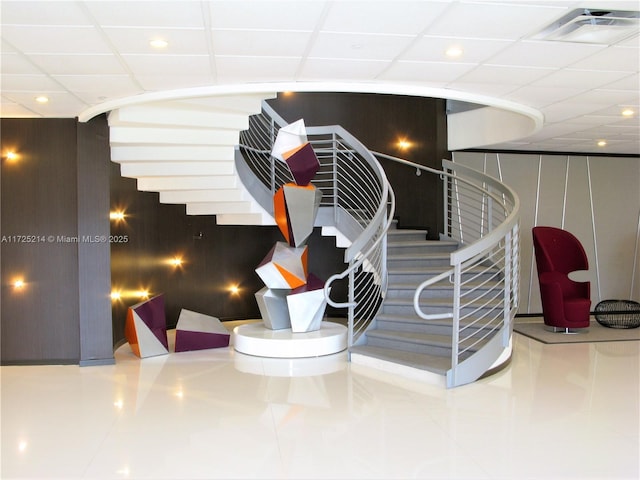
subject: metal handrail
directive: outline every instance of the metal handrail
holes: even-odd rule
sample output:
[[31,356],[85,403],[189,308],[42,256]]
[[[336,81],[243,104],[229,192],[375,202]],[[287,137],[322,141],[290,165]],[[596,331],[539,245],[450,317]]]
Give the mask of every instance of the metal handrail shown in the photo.
[[[452,322],[452,367],[447,373],[447,386],[455,386],[477,378],[489,368],[492,361],[496,360],[508,345],[518,304],[519,258],[518,243],[519,199],[512,189],[484,173],[454,162],[443,160],[443,171],[438,170],[385,154],[374,152],[376,156],[422,171],[438,175],[445,185],[445,236],[458,241],[461,247],[450,254],[450,268],[436,276],[421,283],[414,292],[413,301],[414,310],[420,318],[429,321],[451,318]],[[453,284],[454,292],[451,312],[428,314],[423,310],[420,300],[424,291],[447,278]],[[468,288],[464,293],[462,287],[472,283],[480,274],[472,276],[472,280],[462,280],[480,267],[483,273],[491,272],[489,279],[480,285],[487,290],[483,293],[480,287]]]
[[[327,304],[335,308],[346,308],[348,320],[348,342],[351,347],[379,311],[387,286],[386,255],[386,233],[391,224],[395,209],[395,198],[384,171],[372,153],[341,126],[306,127],[307,136],[320,162],[320,168],[312,182],[323,194],[320,206],[323,226],[333,226],[350,240],[351,244],[345,249],[344,260],[348,265],[342,272],[333,275],[325,282],[324,293]],[[252,175],[250,190],[268,213],[273,211],[273,195],[282,185],[294,181],[287,166],[271,156],[271,150],[279,129],[287,124],[267,103],[263,102],[262,113],[250,117],[250,129],[241,132],[239,150]],[[348,278],[347,302],[337,301],[331,298],[332,287],[340,280]],[[326,215],[326,210],[331,211],[331,215]],[[263,188],[262,197],[258,193]]]

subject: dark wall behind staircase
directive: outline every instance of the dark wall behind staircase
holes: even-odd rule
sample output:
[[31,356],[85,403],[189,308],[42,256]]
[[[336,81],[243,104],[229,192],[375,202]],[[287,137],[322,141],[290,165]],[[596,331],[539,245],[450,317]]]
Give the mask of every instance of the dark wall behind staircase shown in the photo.
[[[354,93],[284,93],[268,102],[288,123],[303,118],[307,126],[341,125],[371,150],[405,159],[426,166],[441,169],[441,159],[451,157],[447,149],[446,100],[408,96]],[[430,238],[437,239],[443,227],[441,182],[432,175],[424,174],[417,176],[415,170],[388,160],[380,160],[396,195],[396,214],[400,227],[408,228],[415,227],[428,229]],[[405,152],[398,148],[399,138],[408,138],[414,146]]]

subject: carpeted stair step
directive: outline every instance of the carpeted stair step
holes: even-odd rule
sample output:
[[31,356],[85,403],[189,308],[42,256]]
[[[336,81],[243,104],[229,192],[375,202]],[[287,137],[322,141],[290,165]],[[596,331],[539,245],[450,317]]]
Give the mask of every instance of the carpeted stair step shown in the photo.
[[[418,284],[443,272],[446,268],[440,265],[434,265],[425,267],[411,266],[397,266],[389,264],[388,273],[388,280],[390,283],[403,283],[418,282]],[[481,281],[488,280],[495,276],[495,271],[487,269],[483,267],[474,267],[462,274],[462,280],[466,281],[470,279]]]
[[410,352],[366,345],[354,346],[350,350],[352,361],[358,361],[354,357],[361,355],[418,369],[427,371],[441,375],[445,375],[447,371],[451,368],[451,358],[421,353]]
[[[396,281],[390,280],[388,284],[388,289],[386,294],[386,298],[412,298],[421,281],[414,281],[401,283]],[[423,290],[420,299],[437,298],[453,298],[454,285],[447,281],[442,281],[434,284]],[[465,284],[464,299],[476,298],[487,293],[491,289],[496,286],[496,282],[482,282],[470,281]]]
[[430,355],[451,357],[451,337],[446,335],[439,335],[400,331],[396,330],[386,330],[377,329],[367,332],[367,345],[418,353],[423,353],[428,351]]
[[447,241],[427,240],[418,241],[412,240],[398,240],[392,236],[388,236],[387,239],[388,242],[387,247],[389,255],[404,254],[423,254],[428,252],[431,253],[448,253],[454,252],[458,245],[456,242]]
[[[415,313],[413,302],[413,298],[385,298],[382,310],[382,313],[389,314],[410,314]],[[423,311],[428,314],[433,314],[448,313],[452,311],[452,298],[441,298],[431,298],[420,301],[420,305]],[[465,314],[474,312],[479,315],[483,312],[489,311],[495,309],[496,305],[500,304],[500,300],[474,302],[472,299],[461,310],[461,314]]]
[[[426,320],[419,317],[415,313],[402,315],[398,314],[389,314],[381,313],[376,318],[376,329],[383,330],[393,330],[420,333],[451,336],[452,332],[452,319],[448,318],[432,320]],[[460,322],[462,328],[469,333],[483,331],[484,327],[480,326],[481,320],[477,317],[469,316]]]
[[439,266],[443,267],[442,271],[450,266],[450,256],[446,253],[417,253],[399,254],[395,253],[387,255],[387,264],[389,269],[408,267],[430,267]]
[[426,230],[412,229],[401,229],[393,228],[393,223],[392,226],[387,233],[387,241],[388,243],[404,241],[426,241],[427,232]]

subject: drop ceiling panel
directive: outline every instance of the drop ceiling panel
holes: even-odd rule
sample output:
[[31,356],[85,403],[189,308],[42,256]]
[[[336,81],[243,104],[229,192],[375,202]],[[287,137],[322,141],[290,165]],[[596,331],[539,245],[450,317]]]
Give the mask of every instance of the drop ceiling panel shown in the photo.
[[[494,55],[511,45],[511,42],[500,40],[490,40],[472,39],[456,37],[437,37],[430,36],[421,38],[410,46],[406,52],[404,52],[400,58],[403,60],[426,61],[439,61],[470,63],[482,63]],[[452,47],[457,47],[462,49],[463,53],[458,57],[452,58],[448,58],[446,54],[447,50]]]
[[192,74],[207,74],[211,73],[209,56],[205,55],[121,55],[129,69],[136,75],[157,75]]
[[299,80],[339,80],[344,78],[362,81],[377,77],[387,66],[388,62],[384,61],[368,60],[336,59],[309,58],[304,62],[299,74]]
[[496,65],[511,65],[548,68],[561,68],[564,66],[569,66],[579,68],[572,64],[601,51],[606,47],[598,45],[572,44],[557,42],[530,41],[516,43],[490,59],[488,63]]
[[429,2],[403,1],[391,1],[361,2],[332,2],[331,7],[322,25],[324,31],[360,33],[405,34],[415,35],[420,33],[433,22],[437,19],[440,14],[448,7],[448,3],[435,1]]
[[622,47],[615,47],[603,48],[589,56],[572,64],[570,68],[582,69],[605,70],[609,70],[629,72],[637,72],[640,64],[640,38],[635,38],[636,48]]
[[409,62],[401,61],[394,64],[379,76],[380,79],[396,81],[410,81],[428,85],[437,85],[452,82],[471,70],[475,68],[475,64],[451,63],[423,62]]
[[67,52],[86,54],[102,54],[111,53],[110,48],[98,31],[91,27],[63,26],[16,26],[11,25],[2,27],[2,37],[21,52],[28,54],[51,54]]
[[629,74],[627,72],[613,71],[589,70],[583,70],[565,69],[560,71],[552,73],[542,78],[531,83],[532,86],[580,87],[586,89],[594,89],[606,85],[623,78]]
[[127,73],[123,65],[116,56],[111,54],[93,55],[70,55],[49,54],[45,55],[29,55],[28,59],[37,67],[38,71],[43,71],[53,75],[89,75],[112,74],[123,74]]
[[[104,31],[110,42],[120,54],[140,54],[171,55],[184,54],[191,55],[195,54],[206,55],[210,52],[207,42],[207,37],[203,28],[181,29],[153,28],[138,28],[106,27]],[[169,42],[166,48],[156,49],[149,45],[151,40],[161,39]]]
[[428,30],[428,35],[455,36],[478,38],[515,40],[535,31],[566,13],[564,6],[554,7],[549,6],[535,7],[524,2],[503,2],[495,4],[489,3],[475,3],[455,2]]
[[463,76],[458,79],[460,82],[493,83],[498,82],[504,84],[513,85],[515,87],[528,84],[554,72],[554,70],[549,68],[541,68],[514,66],[488,65],[480,65]]
[[272,82],[289,81],[294,78],[300,62],[300,58],[282,57],[260,57],[220,56],[216,57],[217,77],[217,82],[224,83],[240,81],[246,78],[251,78],[257,82]]
[[413,40],[413,36],[403,35],[347,34],[337,33],[321,32],[317,37],[309,51],[309,56],[323,58],[348,58],[372,60],[391,60],[397,57],[406,48],[410,45]]
[[163,0],[159,2],[145,1],[87,1],[83,3],[96,21],[104,26],[147,27],[204,27],[201,2],[193,1],[171,1]]
[[15,91],[38,91],[42,92],[49,91],[60,91],[64,92],[65,90],[61,85],[57,83],[48,76],[40,74],[41,75],[4,75],[2,81],[2,89],[3,93]]
[[231,0],[210,2],[209,7],[211,15],[210,21],[213,28],[240,29],[257,30],[261,29],[278,30],[313,31],[323,14],[328,2],[309,1],[246,1]]
[[[160,1],[125,0],[1,1],[2,71],[2,113],[17,116],[77,116],[90,104],[147,92],[229,84],[302,81],[364,82],[384,88],[431,87],[507,100],[540,109],[546,117],[545,131],[564,135],[535,143],[528,141],[503,143],[500,148],[542,149],[562,144],[592,152],[594,141],[574,142],[581,126],[590,129],[586,136],[604,132],[616,137],[616,148],[637,152],[640,135],[637,120],[640,110],[640,36],[630,38],[611,46],[529,40],[530,35],[575,8],[602,8],[604,1],[508,0],[380,0],[362,1],[288,0]],[[638,1],[606,1],[607,9],[640,9]],[[451,60],[443,52],[453,42],[461,44],[464,56]],[[170,43],[165,50],[152,50],[148,43],[151,37],[162,37]],[[623,105],[637,110],[631,123],[619,115]],[[49,92],[52,100],[45,106],[34,103],[35,96]],[[560,124],[569,124],[568,131],[546,130]]]
[[25,8],[25,0],[13,1],[2,0],[2,21],[3,25],[39,25],[88,26],[93,25],[91,21],[86,15],[80,3],[73,2],[49,1],[29,1],[28,8]]
[[311,32],[282,31],[216,30],[212,33],[214,51],[216,55],[242,55],[291,56],[302,57],[311,37]]

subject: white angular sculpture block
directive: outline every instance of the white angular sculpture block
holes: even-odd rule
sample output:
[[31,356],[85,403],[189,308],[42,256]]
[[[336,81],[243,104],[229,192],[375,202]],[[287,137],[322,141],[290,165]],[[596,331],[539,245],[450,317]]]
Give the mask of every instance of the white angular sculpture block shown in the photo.
[[303,119],[300,119],[281,128],[278,132],[276,139],[272,148],[272,156],[283,162],[285,161],[283,154],[307,142],[306,130]]
[[307,269],[307,247],[292,247],[284,242],[277,242],[272,249],[262,261],[255,271],[260,277],[265,285],[271,289],[291,289],[299,287],[306,283]]
[[289,312],[286,297],[290,290],[275,290],[265,287],[255,294],[256,299],[265,327],[272,330],[278,330],[291,328],[291,324],[289,316]]
[[315,331],[320,329],[327,303],[324,294],[324,282],[312,274],[310,274],[306,285],[293,290],[286,296],[288,306],[292,332],[299,333]]
[[176,327],[175,344],[175,352],[179,352],[206,349],[224,347],[229,345],[230,337],[230,333],[227,329],[217,317],[211,316],[188,310],[182,309],[180,313]]

